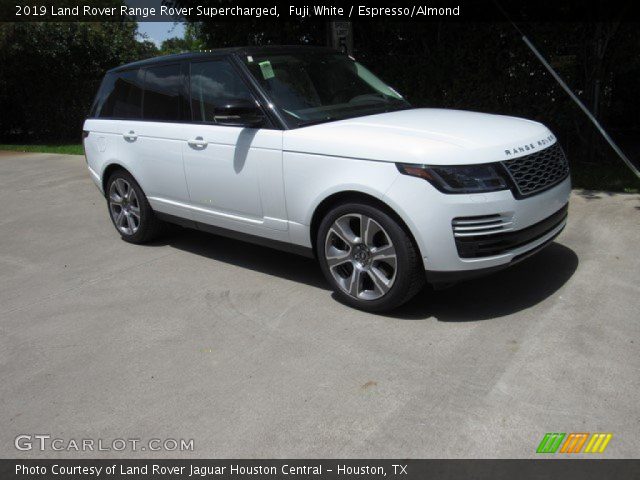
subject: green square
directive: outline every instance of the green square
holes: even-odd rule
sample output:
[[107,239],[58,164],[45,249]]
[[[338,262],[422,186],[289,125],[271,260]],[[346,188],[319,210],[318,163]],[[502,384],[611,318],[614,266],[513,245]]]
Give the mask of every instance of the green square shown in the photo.
[[264,79],[269,79],[275,77],[275,74],[272,67],[272,66],[269,60],[265,61],[259,62],[259,65]]

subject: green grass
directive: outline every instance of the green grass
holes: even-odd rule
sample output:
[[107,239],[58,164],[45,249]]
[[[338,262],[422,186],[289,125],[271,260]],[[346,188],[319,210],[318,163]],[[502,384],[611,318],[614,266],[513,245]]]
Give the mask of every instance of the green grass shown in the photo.
[[24,145],[0,144],[0,151],[5,150],[11,151],[26,152],[51,153],[60,154],[65,154],[84,155],[82,144],[72,144],[50,145]]

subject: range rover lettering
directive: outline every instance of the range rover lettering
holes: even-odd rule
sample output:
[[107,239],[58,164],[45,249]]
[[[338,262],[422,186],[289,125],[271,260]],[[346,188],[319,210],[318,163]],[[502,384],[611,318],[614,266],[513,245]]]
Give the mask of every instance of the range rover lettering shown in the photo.
[[413,108],[404,97],[351,57],[320,47],[247,47],[165,56],[125,65],[107,72],[84,125],[84,144],[90,176],[105,196],[111,220],[123,240],[140,244],[154,239],[167,221],[314,257],[341,301],[367,311],[386,311],[407,302],[427,281],[438,286],[505,268],[540,250],[557,236],[565,226],[571,185],[567,160],[553,133],[541,123],[513,117],[434,108]]

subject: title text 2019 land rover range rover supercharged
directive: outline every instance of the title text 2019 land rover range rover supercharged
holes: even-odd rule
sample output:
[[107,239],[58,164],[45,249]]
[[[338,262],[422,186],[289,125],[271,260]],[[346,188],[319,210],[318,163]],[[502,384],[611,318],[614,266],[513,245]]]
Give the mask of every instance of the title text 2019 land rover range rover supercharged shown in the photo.
[[140,244],[155,237],[167,221],[316,256],[325,275],[342,301],[359,308],[377,312],[395,307],[410,299],[425,282],[445,283],[503,268],[539,250],[559,234],[566,222],[570,183],[567,161],[555,137],[543,124],[518,118],[442,109],[412,108],[402,96],[353,59],[326,49],[306,47],[266,47],[229,49],[203,53],[172,55],[126,65],[107,72],[84,127],[84,143],[90,174],[106,198],[111,219],[124,240]]

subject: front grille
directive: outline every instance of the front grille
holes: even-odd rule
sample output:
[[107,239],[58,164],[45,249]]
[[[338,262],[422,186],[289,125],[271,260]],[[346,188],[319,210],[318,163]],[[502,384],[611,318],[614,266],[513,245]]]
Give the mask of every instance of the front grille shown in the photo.
[[480,233],[473,235],[467,235],[461,236],[455,233],[455,225],[454,232],[455,241],[458,253],[461,258],[475,258],[499,255],[524,246],[546,235],[560,225],[567,218],[568,204],[555,213],[540,222],[526,228],[519,230],[493,232],[492,234]]
[[569,173],[568,163],[560,145],[556,142],[555,144],[541,151],[515,159],[501,162],[508,172],[515,185],[520,196],[529,196],[549,188],[565,179]]

